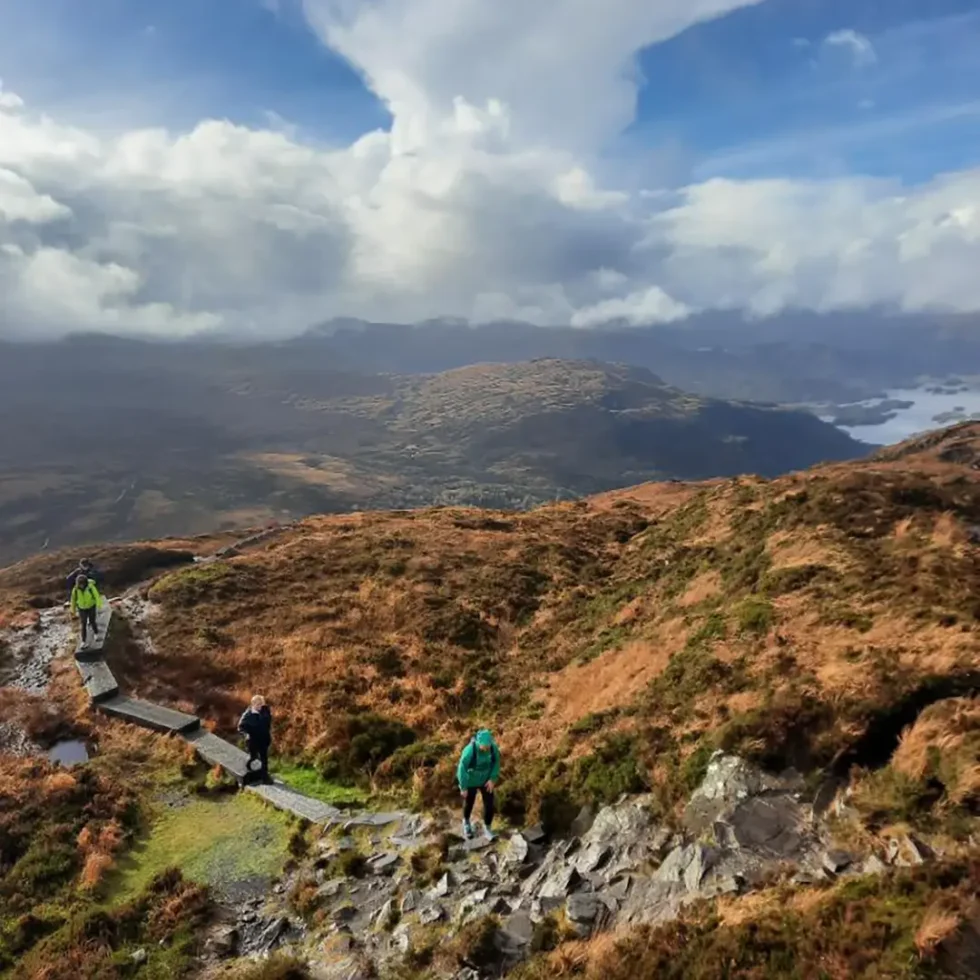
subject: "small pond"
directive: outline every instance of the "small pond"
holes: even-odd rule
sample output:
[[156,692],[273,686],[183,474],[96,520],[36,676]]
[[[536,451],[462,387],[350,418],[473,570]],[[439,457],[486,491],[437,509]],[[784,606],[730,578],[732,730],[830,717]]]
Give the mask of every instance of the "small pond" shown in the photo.
[[89,761],[89,755],[86,743],[82,740],[64,740],[57,743],[48,751],[48,757],[51,761],[67,767],[83,763]]

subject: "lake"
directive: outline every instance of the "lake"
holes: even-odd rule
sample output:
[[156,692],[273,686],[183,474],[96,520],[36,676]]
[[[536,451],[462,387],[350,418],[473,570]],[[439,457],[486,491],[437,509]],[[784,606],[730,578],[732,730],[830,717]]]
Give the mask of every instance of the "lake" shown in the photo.
[[[897,411],[894,418],[880,425],[840,426],[842,430],[861,441],[881,445],[888,445],[902,441],[926,431],[944,427],[954,422],[936,422],[934,417],[962,406],[967,417],[975,413],[980,414],[980,390],[974,389],[952,394],[932,394],[924,387],[911,389],[895,389],[887,391],[887,398],[914,402],[911,408]],[[869,406],[880,404],[878,399],[860,403]]]

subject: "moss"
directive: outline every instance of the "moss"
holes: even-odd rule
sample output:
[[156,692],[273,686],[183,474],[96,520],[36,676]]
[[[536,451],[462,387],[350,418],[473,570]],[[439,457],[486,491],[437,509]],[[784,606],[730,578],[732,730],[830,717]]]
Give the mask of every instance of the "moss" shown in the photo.
[[244,566],[221,561],[197,565],[163,576],[149,590],[150,598],[168,607],[185,609],[213,597],[230,598],[259,589],[253,573]]
[[186,882],[174,868],[153,878],[143,891],[128,902],[113,909],[92,908],[74,916],[55,932],[40,941],[10,972],[11,980],[22,980],[43,975],[51,980],[120,980],[133,974],[132,953],[142,948],[147,958],[138,971],[148,980],[175,980],[188,974],[193,967],[196,942],[208,920],[209,908],[206,892],[198,886]]
[[152,880],[168,868],[177,867],[188,880],[213,887],[219,891],[234,891],[239,885],[271,880],[280,873],[287,858],[290,835],[290,819],[246,793],[222,799],[196,799],[165,813],[152,825],[146,838],[138,842],[120,862],[119,867],[110,880],[109,898],[114,901],[126,900],[139,893]]

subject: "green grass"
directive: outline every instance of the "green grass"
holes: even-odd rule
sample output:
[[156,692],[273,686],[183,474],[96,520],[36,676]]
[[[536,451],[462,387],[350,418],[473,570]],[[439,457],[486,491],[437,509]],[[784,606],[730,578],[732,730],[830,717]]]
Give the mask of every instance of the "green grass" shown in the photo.
[[335,806],[358,805],[366,804],[369,795],[361,788],[354,786],[345,786],[326,779],[313,767],[285,760],[273,762],[270,768],[284,783],[307,796]]
[[280,873],[287,858],[291,827],[289,818],[247,794],[219,799],[194,799],[161,815],[152,826],[147,836],[128,852],[109,884],[107,897],[110,902],[130,899],[141,893],[153,878],[168,868],[179,868],[187,880],[212,887],[219,892],[259,879],[271,879]]

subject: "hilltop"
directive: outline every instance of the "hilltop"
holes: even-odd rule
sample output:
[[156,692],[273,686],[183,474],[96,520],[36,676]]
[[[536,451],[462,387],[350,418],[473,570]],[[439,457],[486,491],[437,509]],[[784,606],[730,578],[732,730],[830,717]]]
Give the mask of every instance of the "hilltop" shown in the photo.
[[[275,707],[278,750],[336,784],[433,811],[453,801],[452,768],[459,745],[479,724],[494,727],[507,762],[499,802],[514,827],[539,823],[553,836],[569,832],[583,804],[603,805],[640,792],[645,814],[667,829],[684,827],[691,800],[718,749],[784,781],[855,854],[886,855],[890,841],[914,840],[930,864],[847,881],[832,874],[815,883],[783,877],[692,911],[671,925],[625,933],[619,942],[566,943],[525,968],[531,980],[564,972],[589,976],[716,976],[722,963],[739,963],[732,976],[778,977],[778,963],[795,962],[799,977],[970,976],[975,967],[976,907],[968,882],[980,880],[976,845],[980,807],[977,634],[980,629],[980,424],[963,424],[853,462],[833,463],[769,480],[751,477],[640,485],[521,513],[455,507],[306,518],[237,556],[201,563],[189,559],[226,542],[168,542],[95,551],[117,591],[134,585],[106,655],[124,690],[202,715],[218,733],[230,734],[245,698],[259,689]],[[61,569],[80,554],[39,557],[0,574],[0,609],[20,623],[63,596]],[[64,724],[84,726],[72,688],[62,677],[53,691]],[[401,977],[449,976],[407,960]],[[718,848],[719,824],[700,843]],[[900,971],[875,974],[876,961]]]
[[0,443],[0,519],[4,526],[0,561],[13,561],[45,549],[96,541],[117,541],[211,532],[316,513],[441,504],[486,505],[519,508],[654,479],[693,479],[749,471],[770,475],[827,460],[858,457],[868,448],[805,412],[686,395],[645,369],[592,362],[551,360],[467,367],[437,375],[366,375],[345,369],[323,352],[292,345],[257,347],[153,345],[102,338],[81,338],[68,344],[39,347],[10,345],[0,359],[0,414],[21,420]]

